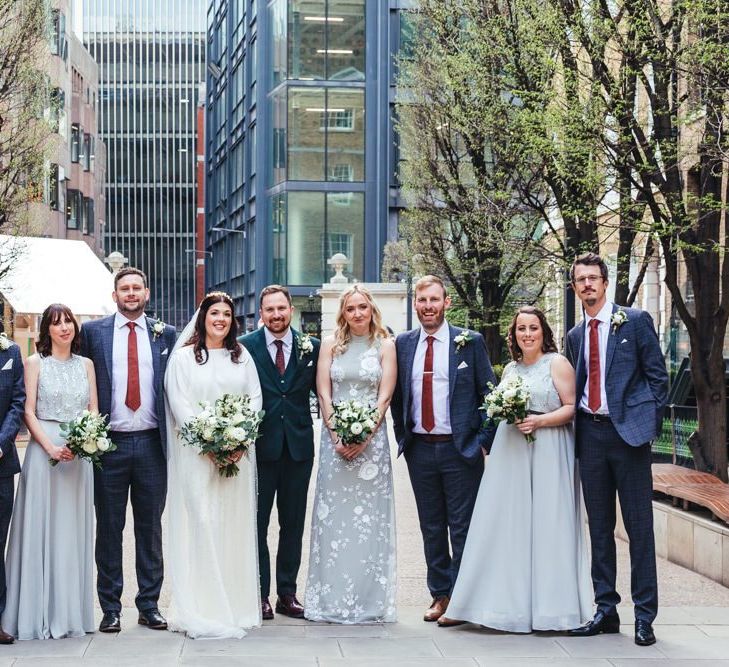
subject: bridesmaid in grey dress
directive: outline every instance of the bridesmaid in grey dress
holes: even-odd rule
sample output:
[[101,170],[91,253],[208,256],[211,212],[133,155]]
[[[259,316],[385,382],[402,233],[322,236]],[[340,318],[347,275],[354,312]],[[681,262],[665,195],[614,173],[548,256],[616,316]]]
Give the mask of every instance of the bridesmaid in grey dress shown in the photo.
[[[504,368],[502,384],[515,375],[521,376],[530,391],[529,416],[517,425],[500,422],[479,489],[459,572],[445,617],[438,619],[439,626],[449,626],[468,621],[504,631],[526,633],[536,630],[568,630],[579,626],[592,616],[592,594],[579,480],[576,464],[572,422],[575,400],[574,371],[566,358],[556,353],[552,332],[541,310],[524,306],[517,312],[509,331],[508,343],[514,360]],[[534,433],[535,442],[528,443],[524,435]]]
[[[396,360],[394,343],[381,323],[381,315],[368,290],[353,284],[340,298],[336,330],[333,337],[323,341],[317,369],[317,386],[323,422],[312,524],[308,578],[304,603],[305,619],[347,624],[396,621],[396,547],[394,501],[389,445],[384,417],[396,383]],[[332,402],[352,399],[378,408],[381,417],[372,436],[362,444],[350,446],[340,441],[336,434],[326,427],[333,410]]]
[[[97,411],[95,376],[91,361],[74,353],[80,343],[78,326],[70,309],[60,304],[51,304],[42,315],[37,353],[26,360],[25,371],[27,393],[25,420],[31,435],[26,451],[17,494],[9,541],[7,564],[7,604],[2,620],[5,629],[19,639],[24,640],[83,636],[94,629],[93,584],[93,472],[91,463],[75,459],[59,434],[60,424],[78,416],[85,409]],[[49,458],[59,462],[54,468],[49,463]]]

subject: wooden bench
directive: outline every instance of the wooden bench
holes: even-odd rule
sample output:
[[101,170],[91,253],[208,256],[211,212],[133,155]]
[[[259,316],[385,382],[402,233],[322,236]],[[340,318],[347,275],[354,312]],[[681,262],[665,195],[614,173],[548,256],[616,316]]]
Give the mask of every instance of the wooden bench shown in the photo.
[[729,486],[711,474],[697,471],[671,464],[652,464],[653,486],[654,490],[671,497],[675,505],[681,504],[684,510],[689,510],[692,503],[708,509],[712,514],[712,519],[719,520],[729,524]]

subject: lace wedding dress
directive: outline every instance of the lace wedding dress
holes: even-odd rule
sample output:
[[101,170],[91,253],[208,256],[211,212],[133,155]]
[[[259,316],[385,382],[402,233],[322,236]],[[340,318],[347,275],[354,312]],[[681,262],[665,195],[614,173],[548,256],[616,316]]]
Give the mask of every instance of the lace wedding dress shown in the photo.
[[[309,567],[304,605],[306,619],[347,624],[385,622],[394,622],[396,618],[396,548],[394,498],[389,448],[386,427],[384,421],[364,453],[352,461],[345,460],[334,449],[328,430],[323,426],[319,452],[319,464],[312,521]],[[355,337],[344,353],[334,357],[330,372],[333,401],[354,400],[375,406],[382,373],[379,344],[369,345],[369,336]]]
[[184,632],[194,638],[243,638],[246,629],[261,625],[261,613],[256,528],[257,497],[255,452],[253,448],[239,462],[240,473],[233,478],[222,477],[209,458],[200,455],[195,447],[184,445],[177,436],[180,426],[201,412],[200,401],[213,402],[225,393],[250,395],[252,408],[259,411],[263,402],[255,363],[244,348],[238,364],[232,362],[229,351],[222,349],[209,350],[209,359],[203,364],[196,363],[192,346],[184,346],[174,351],[169,361],[165,378],[166,399],[172,428],[168,428],[168,502],[169,543],[166,560],[171,587],[171,601],[168,614],[170,630]]

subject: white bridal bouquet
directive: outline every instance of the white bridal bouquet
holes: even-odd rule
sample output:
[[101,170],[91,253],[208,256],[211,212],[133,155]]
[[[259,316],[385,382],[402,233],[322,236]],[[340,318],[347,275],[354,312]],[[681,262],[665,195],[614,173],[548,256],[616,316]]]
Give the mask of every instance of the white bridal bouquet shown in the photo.
[[[60,424],[60,434],[66,441],[67,446],[77,457],[87,459],[93,463],[97,468],[101,469],[100,457],[104,454],[117,449],[108,436],[108,428],[104,416],[84,410],[79,417],[64,423]],[[53,459],[49,459],[50,465],[55,466],[60,462]]]
[[[479,409],[485,411],[489,419],[494,423],[505,421],[510,424],[524,419],[527,415],[530,396],[528,389],[520,376],[515,375],[501,383],[498,387],[494,388],[492,383],[488,383],[491,391],[484,399],[483,405]],[[535,438],[533,434],[524,434],[527,442],[534,442]]]
[[180,430],[180,436],[184,444],[197,447],[201,455],[213,454],[221,476],[230,477],[236,476],[239,471],[238,465],[230,460],[231,455],[240,451],[246,452],[253,445],[258,436],[258,430],[264,415],[264,411],[254,411],[250,405],[250,396],[244,395],[225,394],[213,404],[201,402],[202,412],[184,424]]
[[344,445],[358,445],[365,441],[374,430],[380,418],[378,409],[354,400],[347,400],[333,403],[333,413],[329,421],[329,426],[339,437]]

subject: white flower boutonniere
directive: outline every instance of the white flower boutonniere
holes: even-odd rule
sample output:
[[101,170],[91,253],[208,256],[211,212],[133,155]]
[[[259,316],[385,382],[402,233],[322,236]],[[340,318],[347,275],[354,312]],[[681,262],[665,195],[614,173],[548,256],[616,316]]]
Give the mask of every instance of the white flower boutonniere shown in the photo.
[[164,332],[166,324],[162,320],[158,318],[156,322],[152,325],[153,341],[156,341]]
[[613,336],[617,331],[624,323],[628,321],[628,317],[626,311],[619,309],[613,313],[611,317],[612,332]]
[[456,351],[459,351],[469,343],[474,338],[469,330],[464,330],[454,338],[454,344],[456,348]]
[[309,334],[304,333],[297,335],[296,339],[299,350],[299,360],[301,360],[304,356],[312,353],[314,349],[313,343]]
[[14,344],[12,340],[3,332],[0,335],[0,350],[4,351],[10,348]]

